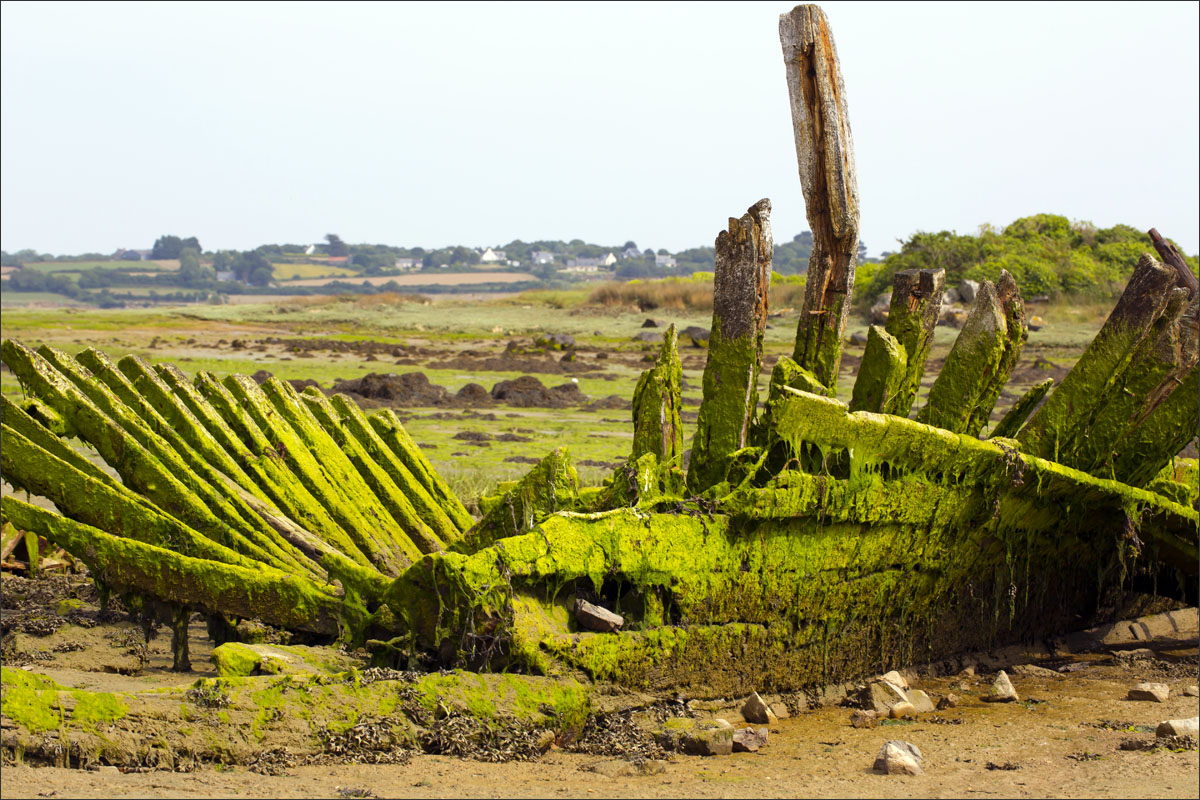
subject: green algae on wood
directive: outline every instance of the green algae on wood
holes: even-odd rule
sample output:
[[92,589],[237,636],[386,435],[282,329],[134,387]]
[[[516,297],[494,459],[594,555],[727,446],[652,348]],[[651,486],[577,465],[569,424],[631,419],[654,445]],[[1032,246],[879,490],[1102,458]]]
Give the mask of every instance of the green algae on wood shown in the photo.
[[882,412],[887,408],[895,405],[898,394],[903,391],[907,375],[907,357],[905,349],[896,338],[878,326],[871,325],[868,332],[868,340],[853,389],[853,396],[850,406],[852,411]]
[[1161,264],[1148,254],[1143,254],[1109,317],[1071,370],[1048,395],[1045,402],[1030,418],[1017,437],[1025,451],[1047,459],[1059,461],[1070,457],[1070,451],[1061,445],[1076,438],[1077,431],[1084,430],[1093,411],[1105,395],[1105,386],[1124,371],[1137,347],[1149,334],[1155,321],[1162,315],[1176,281],[1176,271]]
[[43,449],[69,464],[82,473],[101,482],[117,485],[113,477],[85,458],[76,450],[46,428],[6,395],[0,395],[0,422],[18,432]]
[[917,413],[917,420],[954,433],[976,432],[972,429],[985,404],[990,414],[990,388],[1005,359],[1008,342],[1008,329],[1004,307],[994,285],[985,279],[976,294],[975,300],[967,319],[929,392],[926,405]]
[[1054,383],[1053,378],[1048,378],[1029,389],[1019,398],[990,433],[988,438],[1014,438],[1037,406],[1050,390]]
[[498,540],[525,532],[531,528],[545,515],[574,505],[578,496],[578,478],[566,448],[562,447],[552,451],[530,470],[515,487],[506,493],[501,501],[458,541],[452,548],[458,552],[471,553],[488,546]]
[[179,603],[217,613],[260,619],[269,624],[323,634],[337,634],[342,621],[352,610],[333,594],[304,577],[271,570],[252,570],[237,566],[181,555],[171,550],[123,538],[30,505],[9,496],[0,500],[5,518],[21,528],[34,531],[81,559],[97,579],[113,589],[143,593],[170,603]]
[[944,268],[899,271],[893,275],[893,287],[888,318],[884,329],[903,347],[906,357],[905,378],[900,390],[893,395],[882,412],[907,417],[919,391],[928,354],[933,344],[934,332],[939,317],[944,290],[945,274]]
[[973,435],[979,435],[986,428],[996,403],[1002,391],[1018,361],[1028,338],[1028,330],[1022,297],[1013,275],[1002,269],[996,284],[997,296],[1003,308],[1006,322],[1003,352],[995,369],[981,389],[969,422],[963,432]]
[[[412,439],[391,409],[384,409],[368,418],[374,430],[400,461],[450,517],[461,531],[465,531],[474,525],[475,521],[466,510],[461,501],[437,472],[419,447]],[[336,395],[334,399],[335,407],[340,407]]]
[[672,323],[667,330],[654,367],[643,372],[636,386],[633,397],[633,410],[634,442],[630,460],[635,461],[651,452],[660,463],[668,463],[681,458],[683,451],[682,425],[680,416],[682,369],[678,354],[676,326]]
[[730,218],[728,230],[721,231],[715,242],[716,264],[711,336],[703,378],[703,401],[700,409],[688,466],[687,485],[689,492],[698,493],[723,480],[729,454],[746,446],[757,407],[757,386],[766,320],[773,245],[770,224],[770,201],[765,199],[753,205],[741,219]]

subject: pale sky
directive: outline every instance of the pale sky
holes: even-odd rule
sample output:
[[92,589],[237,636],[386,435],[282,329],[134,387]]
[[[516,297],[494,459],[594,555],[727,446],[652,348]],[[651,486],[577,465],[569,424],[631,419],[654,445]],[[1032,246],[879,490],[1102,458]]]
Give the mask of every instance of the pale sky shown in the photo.
[[[0,34],[0,247],[66,253],[149,247],[160,234],[197,235],[205,249],[248,249],[263,243],[309,243],[333,231],[347,241],[431,247],[559,238],[670,249],[709,245],[729,217],[770,196],[777,241],[806,229],[776,20],[789,3],[503,4],[145,4],[4,2]],[[862,239],[874,255],[919,230],[974,232],[982,222],[1002,226],[1020,216],[1047,211],[1108,226],[1118,222],[1159,230],[1195,254],[1200,243],[1200,60],[1198,3],[933,4],[824,2],[844,72],[859,177]]]

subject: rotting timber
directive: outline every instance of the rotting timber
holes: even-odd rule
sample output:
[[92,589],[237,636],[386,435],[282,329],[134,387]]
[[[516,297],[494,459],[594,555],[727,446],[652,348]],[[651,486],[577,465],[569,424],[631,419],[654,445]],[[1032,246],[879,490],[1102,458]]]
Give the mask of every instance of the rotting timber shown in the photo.
[[[177,628],[176,667],[188,669],[183,629],[192,611],[206,614],[217,639],[236,639],[239,620],[256,619],[324,641],[366,646],[382,667],[458,666],[707,696],[800,689],[965,651],[1047,636],[1113,616],[1145,589],[1195,603],[1198,523],[1196,469],[1173,458],[1197,433],[1197,293],[1174,270],[1145,255],[1101,333],[1058,387],[1037,386],[986,438],[988,419],[1028,336],[1019,289],[1007,272],[984,284],[925,404],[909,419],[923,375],[944,277],[938,270],[896,274],[889,323],[872,330],[849,407],[832,398],[857,250],[857,193],[843,88],[825,16],[809,5],[780,21],[806,199],[829,218],[812,224],[822,257],[812,266],[793,359],[781,359],[762,403],[756,394],[770,273],[769,202],[759,201],[718,236],[713,328],[701,410],[688,461],[680,415],[681,367],[673,328],[635,390],[631,457],[602,487],[581,488],[566,451],[554,450],[475,522],[392,413],[367,416],[349,398],[236,376],[218,378],[87,350],[76,356],[5,340],[0,353],[27,393],[23,402],[3,398],[0,470],[8,483],[52,502],[58,513],[8,496],[2,501],[3,520],[46,538],[84,562],[103,591],[160,614]],[[626,620],[620,632],[585,632],[572,614],[579,598],[600,603]],[[69,443],[90,444],[112,470],[97,469]]]

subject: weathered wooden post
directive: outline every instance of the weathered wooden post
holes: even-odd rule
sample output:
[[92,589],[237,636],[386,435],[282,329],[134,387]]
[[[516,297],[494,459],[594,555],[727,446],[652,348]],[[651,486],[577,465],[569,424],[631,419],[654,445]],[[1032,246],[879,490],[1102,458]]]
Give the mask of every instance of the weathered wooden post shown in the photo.
[[773,247],[769,218],[771,206],[769,200],[764,199],[753,205],[741,219],[730,218],[728,230],[720,233],[715,242],[714,309],[711,336],[703,381],[703,400],[693,441],[687,480],[688,491],[698,493],[723,480],[729,455],[745,446],[757,405],[757,386],[766,320]]
[[853,146],[843,82],[832,36],[824,14],[816,5],[803,5],[780,17],[779,29],[786,70],[800,178],[805,199],[806,211],[814,241],[793,357],[797,364],[811,371],[832,396],[835,392],[859,243],[859,203]]

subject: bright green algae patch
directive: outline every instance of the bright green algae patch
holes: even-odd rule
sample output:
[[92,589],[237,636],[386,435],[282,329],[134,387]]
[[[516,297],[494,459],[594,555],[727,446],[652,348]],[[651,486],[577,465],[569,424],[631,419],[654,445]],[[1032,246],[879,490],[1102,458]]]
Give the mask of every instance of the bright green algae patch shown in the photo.
[[60,730],[69,726],[93,732],[124,717],[128,711],[128,704],[117,694],[66,689],[49,678],[37,674],[5,667],[0,669],[0,684],[4,690],[1,711],[15,722],[33,733]]

